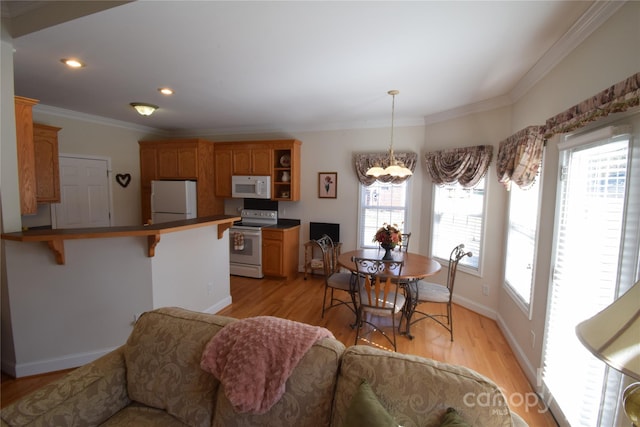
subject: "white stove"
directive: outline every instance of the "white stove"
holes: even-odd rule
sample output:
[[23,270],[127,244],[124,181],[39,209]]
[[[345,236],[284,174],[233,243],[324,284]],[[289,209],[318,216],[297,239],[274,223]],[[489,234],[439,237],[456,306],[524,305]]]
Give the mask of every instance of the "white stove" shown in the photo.
[[241,221],[233,224],[233,228],[258,228],[277,224],[278,220],[277,216],[278,212],[274,210],[243,209],[241,212]]
[[234,275],[257,278],[264,277],[262,269],[262,235],[261,228],[269,226],[276,225],[278,221],[277,216],[277,211],[271,210],[243,209],[241,213],[241,221],[234,224],[230,229],[230,274]]

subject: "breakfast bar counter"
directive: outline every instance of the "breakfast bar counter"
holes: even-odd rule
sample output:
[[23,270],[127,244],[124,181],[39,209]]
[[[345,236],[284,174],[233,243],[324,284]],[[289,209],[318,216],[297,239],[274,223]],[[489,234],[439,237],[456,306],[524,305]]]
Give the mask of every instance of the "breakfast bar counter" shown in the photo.
[[170,233],[217,224],[218,239],[222,238],[224,231],[232,226],[234,221],[238,221],[241,217],[226,215],[212,216],[157,224],[134,226],[106,227],[65,229],[29,230],[26,231],[2,234],[2,239],[25,242],[46,242],[50,249],[54,252],[57,264],[65,264],[64,247],[64,240],[117,237],[138,236],[146,236],[148,245],[148,256],[153,257],[155,253],[155,247],[159,243],[161,234]]

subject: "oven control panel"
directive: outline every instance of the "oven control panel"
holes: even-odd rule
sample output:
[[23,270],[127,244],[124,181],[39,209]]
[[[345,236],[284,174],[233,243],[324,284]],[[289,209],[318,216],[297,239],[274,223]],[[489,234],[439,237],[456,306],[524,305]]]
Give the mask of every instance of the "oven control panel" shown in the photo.
[[243,209],[241,212],[241,220],[242,224],[252,224],[268,226],[277,224],[278,220],[278,212],[274,210],[263,210]]

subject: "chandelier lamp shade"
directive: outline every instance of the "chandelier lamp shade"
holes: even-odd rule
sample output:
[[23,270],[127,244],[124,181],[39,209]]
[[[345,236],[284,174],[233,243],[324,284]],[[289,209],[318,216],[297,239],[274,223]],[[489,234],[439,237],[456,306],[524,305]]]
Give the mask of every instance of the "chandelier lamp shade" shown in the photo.
[[149,116],[153,114],[159,107],[155,105],[146,103],[142,103],[134,102],[129,104],[141,115],[144,116]]
[[[640,380],[640,281],[610,305],[592,317],[582,322],[576,326],[576,333],[583,345],[606,364],[636,380]],[[640,382],[635,382],[627,387],[623,395],[623,404],[625,412],[635,427],[640,425]]]
[[366,175],[377,178],[381,176],[404,177],[413,175],[412,171],[408,168],[400,161],[395,158],[393,149],[394,127],[395,103],[395,96],[399,94],[399,90],[391,90],[387,93],[392,96],[392,105],[391,128],[390,146],[389,151],[388,166],[382,169],[381,165],[377,164],[367,170]]

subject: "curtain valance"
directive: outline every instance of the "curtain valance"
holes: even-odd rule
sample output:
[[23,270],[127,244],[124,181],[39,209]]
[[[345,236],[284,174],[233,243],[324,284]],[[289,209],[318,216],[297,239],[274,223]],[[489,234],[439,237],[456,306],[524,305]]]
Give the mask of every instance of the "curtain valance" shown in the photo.
[[555,134],[571,132],[611,113],[622,112],[632,107],[640,105],[640,73],[637,73],[632,76],[620,82],[615,84],[595,95],[551,118],[547,119],[543,132],[545,139]]
[[441,185],[459,183],[466,188],[474,187],[486,173],[492,158],[493,146],[489,145],[481,145],[478,146],[450,149],[432,152],[425,154],[425,160],[426,168],[434,183]]
[[526,188],[532,185],[535,181],[542,159],[544,143],[544,138],[540,133],[542,126],[529,126],[500,142],[496,162],[498,180],[509,189],[511,181],[522,188]]
[[[366,172],[376,164],[385,169],[389,164],[389,152],[384,153],[364,153],[354,154],[354,163],[357,176],[359,182],[366,186],[373,184],[376,180],[387,183],[400,184],[410,177],[393,177],[388,175],[384,175],[377,178],[371,176],[367,176]],[[394,152],[395,159],[402,162],[409,169],[414,173],[416,166],[418,157],[416,153],[410,152]]]

